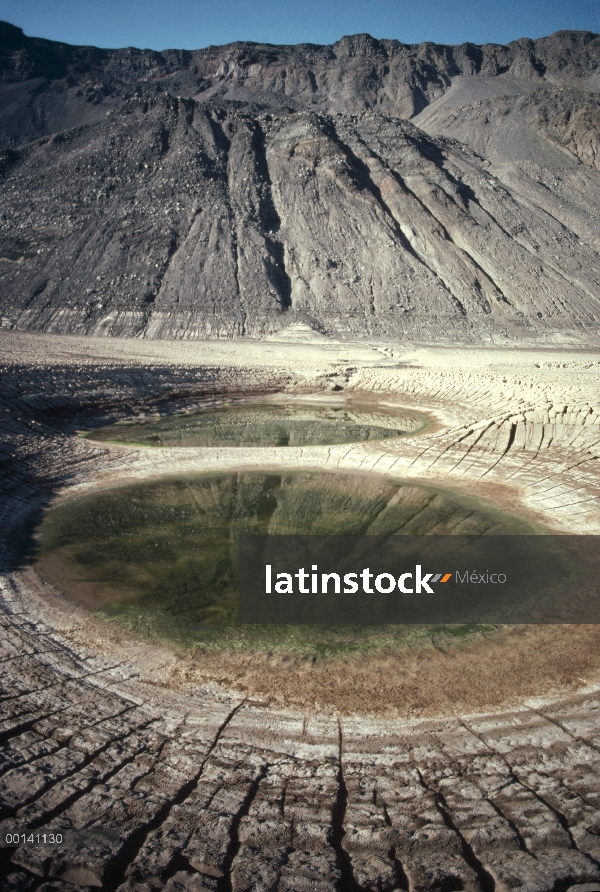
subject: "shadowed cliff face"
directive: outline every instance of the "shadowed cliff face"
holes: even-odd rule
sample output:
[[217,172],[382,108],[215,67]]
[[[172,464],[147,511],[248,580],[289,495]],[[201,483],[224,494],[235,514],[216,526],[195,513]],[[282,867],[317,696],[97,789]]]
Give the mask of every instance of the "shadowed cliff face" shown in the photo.
[[236,100],[250,99],[268,106],[309,107],[322,113],[355,113],[375,109],[395,117],[410,118],[445,92],[456,75],[483,77],[508,76],[533,83],[564,83],[587,87],[597,76],[600,47],[600,36],[589,32],[563,31],[538,40],[520,39],[506,46],[492,44],[447,46],[430,43],[407,45],[395,40],[377,40],[366,34],[347,36],[331,46],[310,45],[278,46],[243,42],[193,51],[167,50],[160,52],[131,48],[112,50],[74,46],[25,36],[19,28],[0,22],[0,103],[4,107],[2,144],[8,147],[100,116],[115,103],[140,91],[153,94],[165,92],[203,100],[215,96]]
[[[540,41],[519,41],[507,47],[409,47],[360,35],[327,47],[272,47],[241,44],[192,52],[113,51],[74,47],[25,37],[19,30],[4,25],[0,30],[1,99],[6,150],[0,157],[0,311],[3,326],[62,332],[157,338],[262,336],[302,321],[321,331],[357,336],[481,337],[555,331],[594,332],[600,317],[600,245],[590,221],[600,204],[600,181],[595,170],[597,102],[587,90],[597,76],[598,38],[582,32],[564,32]],[[506,167],[530,140],[538,148],[524,153],[540,170]],[[402,118],[422,109],[417,121],[431,136]],[[463,106],[453,102],[458,84],[463,84]],[[494,94],[474,99],[473,84]],[[175,98],[164,90],[176,90],[193,98]],[[577,116],[569,113],[576,96]]]

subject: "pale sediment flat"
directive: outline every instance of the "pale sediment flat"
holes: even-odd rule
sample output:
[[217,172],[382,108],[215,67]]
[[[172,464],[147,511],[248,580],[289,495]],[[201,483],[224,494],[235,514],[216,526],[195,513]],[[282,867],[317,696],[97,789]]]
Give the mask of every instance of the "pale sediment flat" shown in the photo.
[[[191,343],[105,340],[5,332],[0,337],[2,357],[2,575],[0,581],[1,838],[24,827],[89,832],[83,847],[1,849],[0,887],[63,892],[79,887],[130,890],[369,890],[562,890],[600,882],[600,631],[594,626],[532,626],[454,653],[434,648],[365,665],[348,659],[320,668],[268,656],[195,656],[147,643],[70,603],[38,577],[27,554],[14,555],[18,528],[33,528],[48,504],[108,486],[155,476],[229,468],[310,467],[391,475],[469,492],[563,533],[600,534],[600,354],[593,348],[428,347],[411,344],[332,342],[302,331],[282,340]],[[285,449],[151,449],[95,443],[75,433],[93,423],[272,392],[361,396],[428,412],[435,421],[424,435],[392,441]]]

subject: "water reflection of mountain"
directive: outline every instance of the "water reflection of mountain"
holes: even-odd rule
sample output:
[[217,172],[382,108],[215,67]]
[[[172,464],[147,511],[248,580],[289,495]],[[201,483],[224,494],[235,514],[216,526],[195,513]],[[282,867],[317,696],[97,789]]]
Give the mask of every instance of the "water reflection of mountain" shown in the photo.
[[314,472],[235,472],[164,479],[131,485],[67,502],[49,511],[41,528],[42,544],[39,569],[76,601],[109,608],[110,614],[144,628],[155,623],[163,634],[192,634],[194,626],[208,627],[235,622],[237,611],[238,573],[238,543],[240,535],[287,535],[291,534],[368,536],[421,535],[479,535],[533,532],[529,525],[477,500],[445,491],[372,475]]
[[410,435],[424,430],[428,419],[421,413],[356,407],[331,407],[290,404],[255,404],[251,406],[236,406],[216,410],[173,416],[150,421],[111,425],[89,434],[93,439],[162,447],[239,446],[303,446],[365,441]]

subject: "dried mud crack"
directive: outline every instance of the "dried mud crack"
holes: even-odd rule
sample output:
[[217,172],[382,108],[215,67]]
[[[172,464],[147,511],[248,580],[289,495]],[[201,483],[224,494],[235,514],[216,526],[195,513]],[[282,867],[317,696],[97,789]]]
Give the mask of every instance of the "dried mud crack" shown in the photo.
[[[207,468],[314,467],[393,475],[471,492],[562,532],[600,533],[598,360],[592,351],[410,348],[401,353],[352,343],[190,343],[107,342],[3,332],[1,463],[2,574],[0,578],[0,888],[52,892],[103,888],[109,892],[286,890],[290,892],[472,890],[562,890],[600,882],[600,633],[596,626],[524,627],[447,652],[445,647],[324,664],[218,652],[192,655],[143,641],[70,603],[40,579],[31,565],[34,532],[45,506],[118,483]],[[76,430],[95,424],[254,394],[324,391],[332,386],[430,413],[438,422],[422,436],[386,441],[281,450],[209,448],[165,450],[103,444],[78,438]],[[5,836],[27,829],[63,833],[64,845],[7,847]]]

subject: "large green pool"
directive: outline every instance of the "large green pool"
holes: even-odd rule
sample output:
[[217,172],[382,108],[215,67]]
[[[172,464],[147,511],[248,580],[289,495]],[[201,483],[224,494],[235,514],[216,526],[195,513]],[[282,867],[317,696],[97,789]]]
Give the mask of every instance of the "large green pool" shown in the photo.
[[478,500],[457,495],[452,492],[371,475],[312,471],[292,472],[239,472],[168,478],[124,486],[62,503],[47,513],[40,530],[39,567],[41,574],[65,591],[70,598],[115,619],[146,636],[214,646],[230,646],[335,650],[343,639],[343,648],[364,647],[366,641],[388,641],[394,630],[373,632],[365,629],[346,630],[340,639],[340,629],[243,628],[236,625],[238,536],[244,534],[450,534],[532,533],[531,526]]

